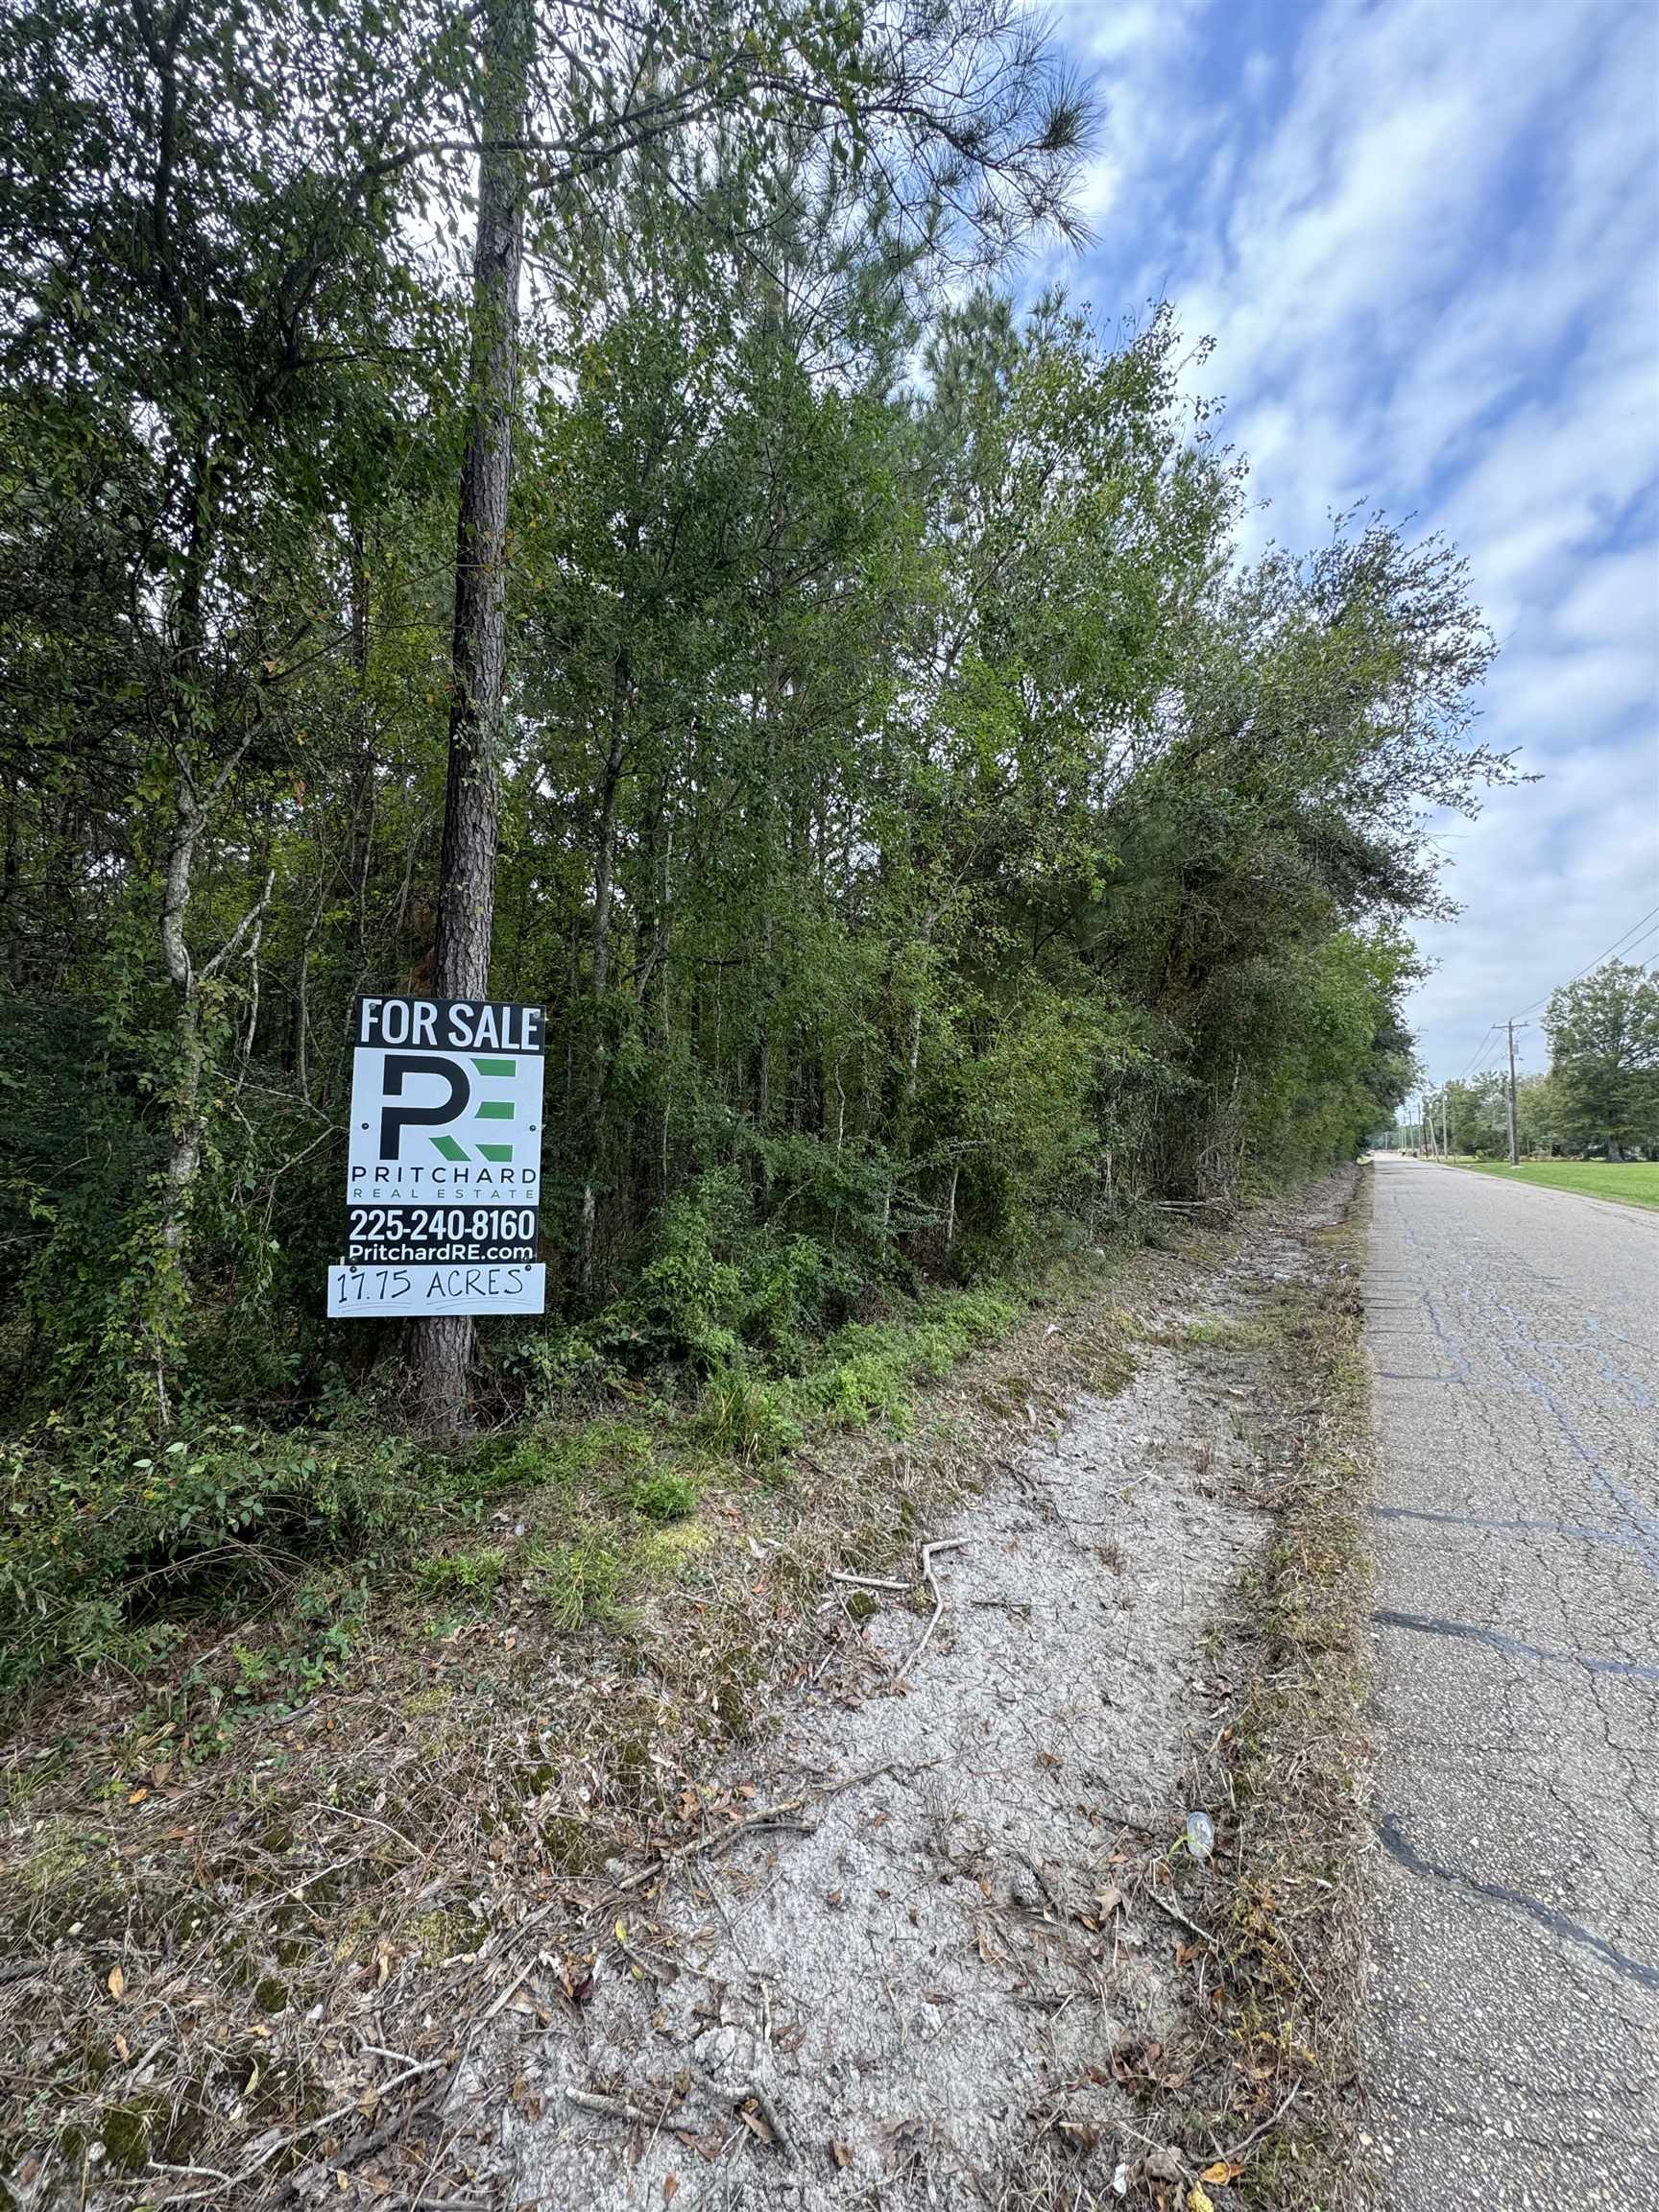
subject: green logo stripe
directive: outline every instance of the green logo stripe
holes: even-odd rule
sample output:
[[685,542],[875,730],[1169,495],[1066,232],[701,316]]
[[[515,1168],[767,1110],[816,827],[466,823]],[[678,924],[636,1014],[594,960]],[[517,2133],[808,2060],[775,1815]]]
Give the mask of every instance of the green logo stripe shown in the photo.
[[477,1148],[481,1157],[488,1161],[509,1163],[513,1157],[513,1147],[509,1144],[480,1143]]
[[472,1063],[481,1075],[495,1077],[511,1077],[515,1073],[516,1062],[510,1059],[475,1058]]
[[435,1137],[430,1140],[435,1148],[444,1159],[452,1163],[465,1162],[468,1158],[467,1150],[447,1135]]
[[511,1101],[489,1100],[481,1103],[477,1109],[477,1118],[481,1119],[511,1120],[515,1118],[515,1107]]

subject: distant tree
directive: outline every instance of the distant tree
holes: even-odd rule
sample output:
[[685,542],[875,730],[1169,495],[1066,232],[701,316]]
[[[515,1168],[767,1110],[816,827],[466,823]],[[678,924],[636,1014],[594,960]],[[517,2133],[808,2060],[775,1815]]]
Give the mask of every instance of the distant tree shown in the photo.
[[1560,1134],[1567,1142],[1584,1148],[1603,1146],[1616,1159],[1633,1144],[1648,1150],[1659,1144],[1659,980],[1639,965],[1613,960],[1552,995],[1543,1024],[1551,1049],[1554,1098]]
[[1507,1153],[1506,1075],[1494,1070],[1472,1080],[1449,1085],[1447,1116],[1452,1152],[1479,1158],[1500,1158]]
[[1520,1075],[1516,1094],[1517,1147],[1524,1157],[1551,1154],[1563,1141],[1560,1133],[1556,1084],[1549,1072],[1537,1072]]

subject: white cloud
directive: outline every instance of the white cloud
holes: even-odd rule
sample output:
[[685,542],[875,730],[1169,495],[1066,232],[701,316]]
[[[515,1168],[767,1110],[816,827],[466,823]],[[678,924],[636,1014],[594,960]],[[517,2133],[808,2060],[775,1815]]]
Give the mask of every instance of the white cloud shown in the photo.
[[1271,504],[1250,532],[1300,544],[1323,535],[1329,513],[1361,499],[1447,530],[1469,556],[1474,585],[1505,648],[1485,694],[1482,735],[1500,749],[1521,745],[1544,782],[1495,794],[1479,821],[1445,830],[1461,922],[1424,930],[1423,944],[1443,965],[1417,1003],[1427,1059],[1436,1077],[1456,1072],[1486,1027],[1591,958],[1659,898],[1659,12],[1643,4],[1562,5],[1559,0],[1402,0],[1363,9],[1336,0],[1273,18],[1274,49],[1232,58],[1237,17],[1216,7],[1077,7],[1061,21],[1108,91],[1110,185],[1096,267],[1128,301],[1167,290],[1190,331],[1213,334],[1216,351],[1195,380],[1229,398],[1228,433],[1251,458],[1253,490]]

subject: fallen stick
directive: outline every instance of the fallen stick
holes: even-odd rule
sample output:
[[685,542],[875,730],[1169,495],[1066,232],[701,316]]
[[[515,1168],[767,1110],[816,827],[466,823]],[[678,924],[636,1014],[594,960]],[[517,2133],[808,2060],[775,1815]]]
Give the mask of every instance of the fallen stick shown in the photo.
[[1214,1950],[1218,1952],[1219,1946],[1215,1937],[1193,1921],[1179,1908],[1159,1894],[1155,1887],[1147,1887],[1143,1892],[1153,1904],[1174,1921]]
[[932,1594],[934,1600],[934,1611],[920,1640],[895,1676],[895,1681],[902,1681],[923,1655],[944,1613],[945,1601],[932,1569],[932,1560],[934,1552],[965,1547],[971,1539],[965,1538],[936,1540],[921,1547],[922,1579]]
[[666,2114],[654,2118],[640,2108],[623,2100],[599,2093],[567,2087],[565,2091],[566,2100],[581,2109],[600,2116],[617,2119],[654,2128],[661,2125]]
[[796,2152],[790,2134],[783,2125],[774,2103],[767,2091],[756,2080],[745,2085],[747,2098],[754,2101],[763,2120],[771,2130],[780,2152],[793,2162],[796,2158]]
[[807,1801],[803,1797],[766,1809],[746,1819],[734,1822],[661,1854],[649,1864],[617,1884],[619,1891],[628,1892],[654,1879],[672,1865],[704,1852],[723,1848],[727,1843],[757,1830],[788,1824],[788,1816],[801,1812]]
[[776,2105],[765,2087],[753,2078],[730,2080],[722,2080],[702,2067],[692,2065],[687,2070],[709,2095],[735,2108],[742,2120],[741,2106],[751,2102],[757,2106],[760,2118],[769,2129],[781,2153],[794,2161],[797,2155],[791,2136],[781,2118]]
[[533,1960],[509,1981],[484,2013],[478,2023],[479,2028],[489,2025],[503,2009],[535,1970],[538,1961]]
[[1286,2095],[1272,2113],[1256,2127],[1236,2145],[1223,2152],[1217,2152],[1218,2158],[1229,2164],[1238,2165],[1241,2163],[1245,2152],[1284,2116],[1299,2093],[1300,2084],[1293,2084]]
[[833,1581],[870,1589],[878,1589],[904,1594],[913,1586],[909,1583],[897,1578],[865,1575],[847,1571],[831,1571],[830,1578]]

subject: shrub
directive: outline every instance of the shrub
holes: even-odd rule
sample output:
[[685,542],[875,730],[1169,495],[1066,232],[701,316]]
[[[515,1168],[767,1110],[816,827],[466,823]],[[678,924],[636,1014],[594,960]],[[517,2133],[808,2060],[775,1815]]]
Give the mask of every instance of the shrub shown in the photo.
[[12,1689],[55,1659],[93,1663],[118,1647],[134,1607],[178,1599],[181,1591],[268,1589],[287,1579],[283,1561],[296,1555],[358,1555],[413,1534],[432,1502],[468,1480],[466,1461],[448,1462],[398,1439],[316,1431],[275,1431],[215,1419],[200,1419],[163,1447],[137,1449],[120,1429],[39,1429],[11,1442],[0,1460],[6,1492],[0,1517],[0,1691]]

